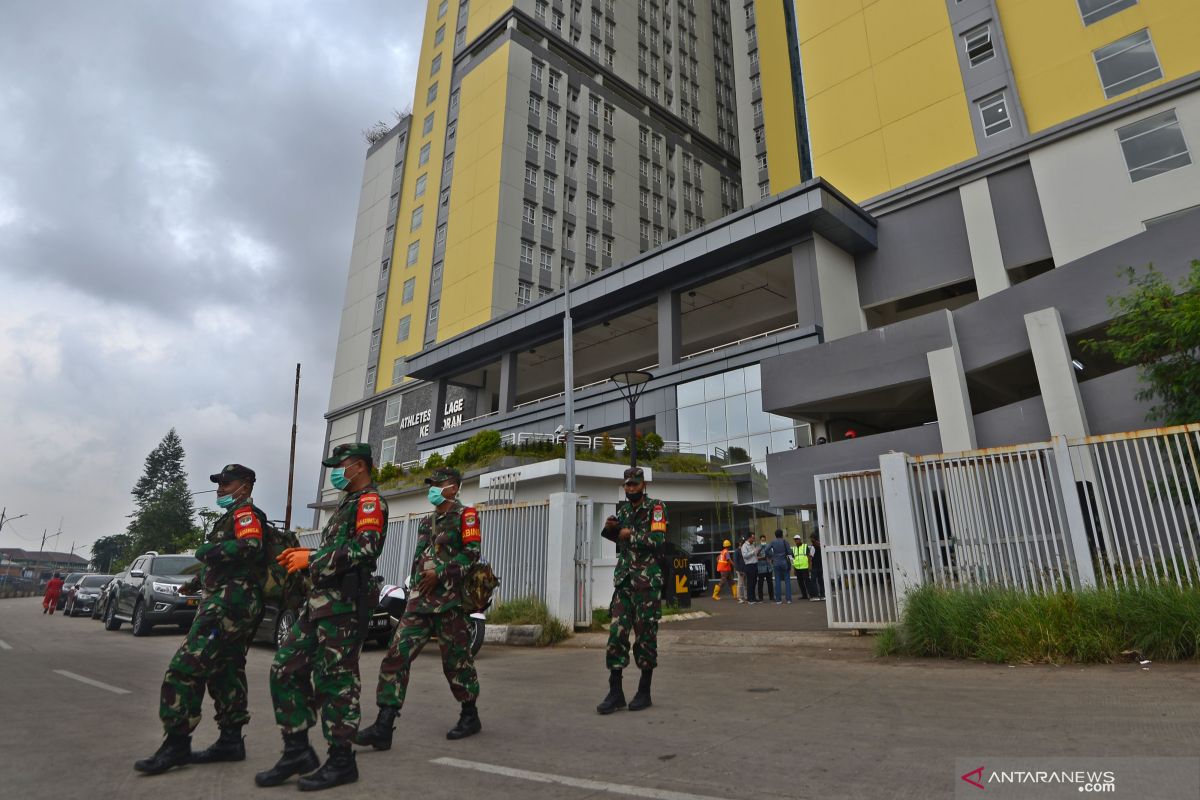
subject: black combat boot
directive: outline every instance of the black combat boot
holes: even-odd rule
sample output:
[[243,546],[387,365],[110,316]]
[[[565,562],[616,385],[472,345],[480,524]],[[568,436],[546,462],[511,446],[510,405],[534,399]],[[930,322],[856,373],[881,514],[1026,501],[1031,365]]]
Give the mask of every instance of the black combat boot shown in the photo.
[[479,733],[482,727],[478,714],[475,702],[462,703],[462,708],[458,722],[446,735],[447,740],[458,740]]
[[298,784],[300,791],[316,791],[335,787],[341,785],[356,782],[358,777],[355,755],[350,744],[330,745],[328,760],[316,772],[299,780]]
[[608,694],[597,708],[598,713],[606,715],[626,706],[626,702],[622,687],[622,670],[613,668],[610,673]]
[[307,730],[289,734],[283,734],[284,746],[283,754],[275,766],[269,770],[257,773],[254,782],[261,787],[268,787],[280,785],[294,775],[303,775],[317,770],[320,765],[319,757],[309,742]]
[[244,739],[241,732],[241,726],[227,728],[222,728],[218,739],[205,750],[191,753],[191,763],[198,764],[239,761],[245,760],[245,754]]
[[380,706],[378,716],[375,722],[367,728],[360,729],[355,736],[355,743],[361,746],[370,746],[379,751],[385,751],[391,749],[395,721],[399,714],[399,709],[393,706]]
[[173,767],[187,765],[191,760],[191,736],[187,734],[168,734],[163,743],[152,757],[135,762],[134,767],[137,771],[152,775],[162,773]]
[[638,689],[634,697],[629,703],[628,708],[631,711],[636,711],[644,709],[652,705],[651,694],[650,695],[653,669],[643,669],[641,673]]

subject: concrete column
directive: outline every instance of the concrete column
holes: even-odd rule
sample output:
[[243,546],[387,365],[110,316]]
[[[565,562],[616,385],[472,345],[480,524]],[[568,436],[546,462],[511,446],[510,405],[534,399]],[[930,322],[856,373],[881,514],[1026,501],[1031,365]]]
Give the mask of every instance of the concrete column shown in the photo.
[[814,244],[811,239],[793,247],[791,251],[795,297],[798,324],[802,327],[811,326],[823,327],[819,298],[819,289],[816,279]]
[[887,534],[891,550],[891,561],[897,605],[898,618],[902,618],[907,592],[924,584],[920,544],[918,538],[910,485],[911,478],[905,453],[889,453],[879,456],[883,497],[883,510],[887,527]]
[[814,272],[818,294],[824,341],[828,341],[861,332],[867,329],[865,317],[860,304],[855,263],[852,256],[818,235],[814,235],[811,242],[812,248]]
[[680,363],[682,352],[680,292],[668,290],[658,293],[658,312],[657,316],[658,334],[658,362],[661,368]]
[[550,614],[573,630],[575,615],[575,555],[577,494],[558,492],[549,495],[549,512],[546,563],[546,604]]
[[987,179],[983,178],[960,187],[960,198],[962,205],[973,269],[979,297],[983,298],[1007,288],[1011,285],[1004,263]]
[[498,399],[498,409],[501,414],[508,413],[514,408],[515,404],[517,385],[517,359],[519,354],[515,351],[501,354]]
[[926,353],[936,409],[942,452],[956,452],[976,449],[977,443],[973,421],[973,415],[963,367],[950,312],[943,311],[951,331],[951,346]]
[[444,378],[440,378],[433,381],[432,418],[430,424],[430,434],[437,433],[442,430],[443,412],[447,396],[448,381]]
[[1027,314],[1024,318],[1039,386],[1051,435],[1064,435],[1070,437],[1081,437],[1090,434],[1060,314],[1055,306]]

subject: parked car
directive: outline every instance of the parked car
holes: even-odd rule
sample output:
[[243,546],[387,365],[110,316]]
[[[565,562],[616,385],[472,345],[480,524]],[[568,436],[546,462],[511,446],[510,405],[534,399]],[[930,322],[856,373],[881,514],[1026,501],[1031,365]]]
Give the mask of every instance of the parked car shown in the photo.
[[109,575],[97,575],[89,574],[82,577],[76,585],[69,590],[64,606],[64,616],[72,617],[78,614],[90,614],[98,599],[102,590],[107,586],[113,576]]
[[[300,613],[302,598],[294,602],[266,601],[262,620],[254,634],[254,642],[268,642],[277,647],[282,645]],[[383,647],[387,647],[391,642],[399,615],[394,619],[381,605],[377,605],[367,625],[367,641],[373,640]],[[383,585],[383,575],[375,575],[376,585]]]
[[63,610],[68,595],[87,573],[70,573],[65,578],[56,603],[56,610]]
[[118,580],[128,580],[128,568],[126,570],[113,576],[107,584],[103,587],[97,600],[93,606],[92,615],[92,619],[97,620],[105,619],[107,610],[108,602]]
[[178,588],[189,580],[200,562],[191,554],[162,555],[152,551],[136,558],[127,572],[115,578],[109,590],[105,614],[105,628],[110,631],[118,630],[123,622],[130,622],[135,636],[146,636],[156,625],[173,624],[186,632],[194,618],[200,599],[199,595],[180,595]]
[[[368,633],[368,639],[373,638],[383,646],[388,646],[393,631],[403,614],[407,603],[408,583],[407,578],[404,585],[384,585],[381,589],[379,606]],[[468,623],[470,631],[470,644],[472,656],[477,654],[483,643],[485,631],[485,614],[475,613],[468,616]],[[377,623],[380,611],[386,614],[390,620],[385,629],[383,621]]]
[[708,586],[708,577],[707,568],[705,564],[698,562],[689,562],[688,586],[690,595],[694,597],[705,594]]

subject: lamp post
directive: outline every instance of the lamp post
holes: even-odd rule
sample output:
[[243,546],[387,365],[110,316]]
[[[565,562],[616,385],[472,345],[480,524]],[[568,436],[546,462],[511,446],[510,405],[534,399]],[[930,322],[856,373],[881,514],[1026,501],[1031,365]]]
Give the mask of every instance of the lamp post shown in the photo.
[[637,466],[636,429],[636,405],[638,399],[644,391],[647,383],[653,376],[648,371],[637,370],[617,373],[611,376],[611,380],[618,385],[622,396],[629,404],[630,414],[630,429],[628,443],[631,468]]

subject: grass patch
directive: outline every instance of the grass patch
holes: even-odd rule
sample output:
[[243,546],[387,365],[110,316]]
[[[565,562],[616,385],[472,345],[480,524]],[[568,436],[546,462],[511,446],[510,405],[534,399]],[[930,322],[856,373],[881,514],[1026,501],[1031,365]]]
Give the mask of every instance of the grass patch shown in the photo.
[[1011,590],[995,588],[963,590],[926,586],[909,593],[901,625],[885,628],[876,641],[876,655],[904,655],[978,659],[998,663],[1109,663],[1127,659],[1131,651],[1151,660],[1190,660],[1200,655],[1200,592],[1165,583],[1133,587],[1113,587],[1030,595]]
[[[611,623],[611,619],[609,607],[593,608],[591,626],[587,629],[591,632],[607,632]],[[685,609],[673,604],[664,602],[661,607],[661,617],[673,616],[686,613],[691,613],[694,609]]]
[[569,628],[556,618],[550,615],[544,602],[535,597],[523,597],[495,605],[487,614],[487,624],[538,625],[542,626],[542,632],[537,641],[537,646],[548,646],[567,639],[572,633]]

